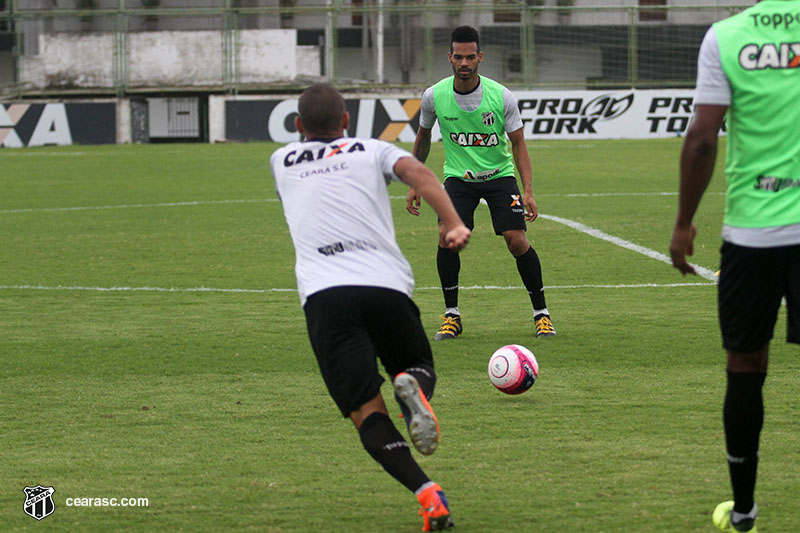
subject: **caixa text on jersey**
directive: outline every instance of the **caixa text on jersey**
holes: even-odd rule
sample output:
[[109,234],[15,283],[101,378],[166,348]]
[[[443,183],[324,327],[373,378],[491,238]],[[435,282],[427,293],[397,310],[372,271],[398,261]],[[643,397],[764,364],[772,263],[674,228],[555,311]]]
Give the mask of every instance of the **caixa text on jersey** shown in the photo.
[[337,144],[330,144],[318,148],[302,150],[298,156],[298,150],[292,150],[287,153],[283,161],[284,166],[288,167],[307,162],[330,158],[343,153],[350,153],[358,151],[364,152],[365,149],[362,143],[358,142],[351,143],[350,141]]

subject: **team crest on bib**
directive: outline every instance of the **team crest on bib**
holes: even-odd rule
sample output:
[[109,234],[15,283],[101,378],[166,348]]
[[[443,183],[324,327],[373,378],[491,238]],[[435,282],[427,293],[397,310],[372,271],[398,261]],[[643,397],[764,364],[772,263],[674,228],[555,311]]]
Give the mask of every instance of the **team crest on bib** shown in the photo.
[[482,113],[482,120],[484,125],[488,126],[492,126],[494,123],[495,119],[494,112],[489,111],[491,112],[488,112]]

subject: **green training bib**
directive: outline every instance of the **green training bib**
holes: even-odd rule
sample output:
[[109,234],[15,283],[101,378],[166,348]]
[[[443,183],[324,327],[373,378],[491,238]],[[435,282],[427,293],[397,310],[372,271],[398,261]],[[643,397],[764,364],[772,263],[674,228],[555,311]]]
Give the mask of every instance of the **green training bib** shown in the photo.
[[727,117],[728,137],[726,167],[727,192],[724,223],[729,226],[748,228],[772,227],[800,223],[800,0],[764,0],[750,9],[713,25],[718,41],[722,67],[731,84],[731,102]]
[[505,127],[503,85],[481,75],[482,95],[480,106],[472,112],[463,111],[456,102],[453,89],[453,75],[440,81],[433,87],[435,108],[440,127],[445,154],[444,177],[456,177],[473,182],[484,181],[503,176],[514,176],[514,165],[513,158],[509,150]]

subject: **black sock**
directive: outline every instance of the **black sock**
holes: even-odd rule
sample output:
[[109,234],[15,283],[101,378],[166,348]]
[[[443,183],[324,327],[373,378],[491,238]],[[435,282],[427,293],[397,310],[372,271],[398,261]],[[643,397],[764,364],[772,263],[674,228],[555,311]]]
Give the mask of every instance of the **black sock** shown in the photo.
[[547,307],[545,300],[543,285],[541,265],[538,256],[533,247],[530,247],[527,252],[516,258],[517,269],[528,292],[534,309],[543,309]]
[[766,374],[756,373],[737,373],[728,371],[727,376],[727,388],[724,405],[723,414],[729,469],[735,504],[734,508],[736,512],[746,514],[750,512],[753,506],[758,462],[759,435],[762,427],[764,414],[762,389]]
[[[433,395],[436,382],[436,374],[432,366],[424,364],[418,364],[413,367],[410,367],[402,371],[413,376],[417,381],[426,399],[430,401]],[[410,422],[410,414],[404,402],[403,403],[395,393],[395,398],[403,414],[407,426]]]
[[458,283],[460,267],[460,258],[459,254],[446,248],[439,247],[437,255],[437,266],[445,302],[445,307],[450,308],[458,306]]
[[358,429],[362,444],[369,454],[393,477],[411,491],[414,492],[430,480],[414,459],[407,443],[386,414],[377,412],[367,417]]
[[419,384],[422,391],[428,400],[432,398],[437,378],[436,374],[432,366],[425,364],[417,364],[404,370],[404,371],[414,377]]

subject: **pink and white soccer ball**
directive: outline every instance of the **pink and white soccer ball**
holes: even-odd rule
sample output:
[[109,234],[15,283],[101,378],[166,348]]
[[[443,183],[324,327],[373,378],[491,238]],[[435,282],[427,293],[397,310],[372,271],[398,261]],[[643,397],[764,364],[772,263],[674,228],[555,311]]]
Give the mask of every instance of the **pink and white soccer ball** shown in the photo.
[[537,359],[531,351],[521,345],[511,344],[502,347],[495,351],[490,359],[488,369],[489,378],[494,386],[502,392],[513,395],[523,393],[533,386],[539,374],[539,367]]

